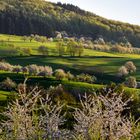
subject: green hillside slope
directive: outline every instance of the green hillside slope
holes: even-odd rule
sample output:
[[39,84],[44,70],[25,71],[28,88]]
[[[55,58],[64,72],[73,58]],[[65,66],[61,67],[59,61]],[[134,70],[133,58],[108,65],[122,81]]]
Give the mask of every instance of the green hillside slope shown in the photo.
[[132,25],[125,23],[109,20],[106,19],[86,11],[82,10],[75,6],[71,5],[62,4],[60,3],[56,4],[44,1],[45,0],[0,0],[0,33],[13,34],[22,35],[37,34],[49,36],[53,36],[55,31],[65,31],[70,35],[78,36],[82,35],[91,37],[95,39],[100,36],[103,36],[106,41],[120,41],[122,37],[126,36],[126,37],[131,44],[135,47],[139,47],[140,41],[140,27],[135,25]]

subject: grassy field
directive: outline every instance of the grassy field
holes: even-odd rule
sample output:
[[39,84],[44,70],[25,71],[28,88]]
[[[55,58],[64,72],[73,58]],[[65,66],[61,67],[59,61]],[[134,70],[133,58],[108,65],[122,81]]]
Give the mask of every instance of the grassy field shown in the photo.
[[7,97],[12,94],[12,93],[5,91],[0,91],[0,101],[8,100],[7,99]]
[[[85,73],[94,74],[97,78],[98,79],[97,83],[103,84],[107,84],[111,82],[111,81],[116,82],[122,82],[122,79],[117,79],[116,75],[120,66],[124,65],[124,63],[130,60],[133,61],[137,68],[137,72],[133,74],[137,79],[139,82],[140,80],[140,55],[132,54],[122,54],[112,53],[102,52],[86,49],[85,48],[84,53],[82,57],[74,57],[74,58],[67,56],[62,57],[58,57],[58,54],[56,50],[56,42],[38,43],[40,42],[33,41],[31,42],[28,40],[24,42],[21,38],[23,37],[18,36],[0,35],[0,40],[5,43],[4,44],[0,43],[0,50],[2,49],[6,49],[6,44],[14,44],[14,46],[22,48],[31,48],[32,50],[32,56],[4,56],[5,55],[0,53],[0,56],[8,62],[15,65],[19,64],[24,66],[30,64],[47,65],[52,66],[53,69],[60,68],[62,68],[67,71],[70,71],[75,74],[79,74],[83,72]],[[42,56],[38,54],[37,49],[40,45],[46,45],[49,50],[51,56]]]
[[19,64],[25,66],[30,64],[47,65],[51,66],[54,69],[61,68],[67,71],[70,71],[75,74],[86,73],[92,74],[96,76],[99,81],[97,81],[98,83],[102,82],[106,84],[110,82],[111,81],[117,82],[121,82],[121,79],[117,78],[116,75],[120,66],[124,65],[125,63],[126,62],[130,60],[133,61],[137,68],[137,72],[132,74],[132,75],[136,77],[139,82],[140,80],[140,59],[124,57],[125,58],[121,57],[107,57],[103,56],[97,57],[84,57],[84,56],[80,58],[62,57],[52,57],[34,56],[28,56],[26,57],[8,57],[4,58],[6,61],[10,63],[15,65]]
[[[27,81],[27,85],[33,86],[38,85],[40,87],[44,87],[42,88],[47,89],[51,86],[56,86],[60,84],[63,86],[66,92],[72,94],[76,97],[80,96],[79,95],[79,94],[90,93],[96,91],[98,91],[104,87],[106,87],[106,85],[96,84],[91,84],[82,82],[78,82],[65,80],[57,80],[53,77],[47,78],[40,77],[30,76]],[[0,82],[2,82],[5,78],[6,77],[11,77],[9,78],[16,82],[16,84],[19,84],[24,82],[25,78],[23,74],[9,73],[2,73],[1,71],[0,76]],[[0,101],[6,101],[9,96],[14,94],[15,93],[14,89],[13,91],[4,91],[0,90]],[[130,88],[125,87],[124,89],[125,93],[132,95],[133,94],[138,94],[136,95],[140,97],[140,89],[136,89]]]

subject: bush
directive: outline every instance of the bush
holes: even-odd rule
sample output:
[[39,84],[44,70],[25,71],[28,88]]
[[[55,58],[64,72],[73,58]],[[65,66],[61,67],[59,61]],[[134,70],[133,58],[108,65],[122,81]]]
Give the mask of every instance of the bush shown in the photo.
[[137,86],[137,82],[135,77],[130,76],[130,77],[127,78],[125,82],[125,85],[131,88],[136,88]]
[[125,66],[121,66],[118,71],[118,75],[119,77],[123,77],[129,74],[128,73],[126,66],[125,68]]
[[65,91],[63,86],[60,84],[59,85],[55,87],[51,86],[50,87],[47,91],[47,94],[49,94],[53,102],[60,102],[61,104],[65,103],[63,104],[69,105],[70,103],[70,105],[74,103],[75,103],[75,99],[72,95]]
[[34,76],[38,74],[39,72],[39,67],[37,65],[33,64],[28,66],[27,67],[29,71],[29,74],[31,75],[35,75]]
[[16,83],[14,82],[9,78],[5,79],[2,83],[1,81],[1,88],[5,90],[12,90],[16,88]]
[[95,50],[108,52],[110,51],[110,47],[106,45],[95,45],[91,48]]
[[41,46],[38,48],[38,52],[42,54],[43,55],[47,56],[49,54],[48,49],[48,48],[44,46]]
[[32,49],[30,48],[26,48],[22,49],[22,50],[24,54],[25,55],[29,55],[30,56],[32,52]]
[[23,92],[18,92],[18,98],[9,105],[6,110],[2,113],[7,119],[1,123],[1,130],[0,134],[2,140],[17,140],[21,139],[28,140],[34,139],[41,140],[68,140],[70,139],[87,140],[132,140],[139,139],[139,124],[134,121],[131,117],[125,116],[125,112],[128,108],[128,104],[131,99],[125,100],[122,99],[122,94],[108,93],[104,96],[100,94],[97,97],[95,94],[82,96],[79,103],[79,106],[75,107],[69,107],[73,110],[69,112],[73,117],[73,120],[70,122],[73,123],[73,129],[69,130],[62,127],[67,120],[65,115],[69,110],[65,110],[66,106],[57,102],[58,101],[53,102],[54,95],[51,97],[46,93],[50,93],[50,95],[60,93],[63,92],[61,85],[56,88],[52,87],[46,92],[41,90],[37,87],[34,87],[30,92],[25,85]]
[[4,62],[0,62],[0,70],[5,71],[12,71],[13,67],[13,66],[8,63]]
[[57,80],[61,80],[65,78],[66,76],[66,75],[65,71],[61,69],[57,69],[56,71],[55,69],[55,76]]
[[17,73],[17,74],[22,71],[22,67],[19,65],[15,66],[14,66],[12,71]]
[[47,40],[47,38],[43,36],[35,35],[34,39],[38,42],[45,43]]
[[[60,129],[60,126],[64,123],[65,119],[64,120],[64,115],[62,115],[62,111],[63,105],[57,104],[52,104],[51,99],[47,94],[43,99],[40,95],[42,91],[37,88],[39,87],[35,87],[30,91],[28,92],[26,88],[25,88],[24,92],[20,92],[18,93],[18,97],[14,103],[14,101],[8,106],[6,111],[2,114],[7,118],[8,118],[6,122],[2,123],[1,130],[3,130],[0,134],[2,139],[5,140],[21,140],[19,139],[28,140],[34,139],[39,140],[55,139],[53,140],[60,139],[68,139],[70,134],[68,130],[62,129]],[[38,109],[39,113],[36,113]],[[39,106],[37,105],[40,104]]]
[[28,73],[29,71],[28,67],[22,67],[21,70],[24,74]]
[[74,80],[74,75],[69,72],[67,72],[66,76],[68,80],[71,80],[69,81]]
[[18,84],[17,88],[17,92],[21,93],[19,94],[24,94],[26,90],[27,86],[26,83],[22,83]]
[[53,71],[51,67],[47,66],[43,67],[44,66],[40,66],[39,69],[40,72],[39,72],[38,76],[42,76],[46,77],[47,76],[51,76],[53,73]]
[[24,36],[20,39],[23,40],[24,42],[29,39],[28,38],[27,36]]
[[131,73],[136,71],[136,67],[132,61],[129,61],[125,63],[125,66],[128,72]]
[[96,81],[96,77],[95,76],[91,76],[87,74],[81,74],[76,76],[76,81],[82,82],[93,83]]
[[111,51],[121,53],[133,53],[133,48],[129,48],[116,44],[115,46],[111,47]]
[[133,136],[131,132],[133,132],[133,126],[132,128],[133,122],[132,123],[130,119],[122,115],[122,112],[126,110],[126,108],[125,108],[129,101],[130,100],[123,101],[121,95],[113,94],[111,95],[113,96],[108,95],[102,96],[103,95],[95,96],[90,96],[84,95],[86,96],[82,99],[81,100],[81,108],[79,109],[80,108],[75,109],[74,116],[75,119],[77,123],[75,124],[74,129],[76,133],[76,137],[75,138],[82,140],[102,139],[111,140],[131,139],[133,139]]
[[105,45],[105,42],[103,38],[101,37],[97,38],[94,42],[96,44]]

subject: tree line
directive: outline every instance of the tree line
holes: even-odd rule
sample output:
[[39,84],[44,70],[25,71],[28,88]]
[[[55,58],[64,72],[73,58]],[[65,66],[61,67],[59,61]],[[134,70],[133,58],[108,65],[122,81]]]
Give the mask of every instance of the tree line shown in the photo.
[[[42,77],[46,78],[44,77],[49,77],[53,76],[57,79],[55,80],[61,80],[66,79],[70,81],[83,82],[90,83],[94,83],[97,79],[94,75],[84,74],[84,73],[77,75],[72,74],[70,71],[66,72],[64,71],[66,70],[60,69],[53,70],[52,67],[48,66],[39,66],[35,64],[30,65],[22,67],[23,66],[17,65],[12,65],[6,62],[0,62],[0,71],[11,72],[19,74],[20,73],[24,74],[26,76],[37,76]],[[6,87],[10,88],[11,86],[9,85]]]

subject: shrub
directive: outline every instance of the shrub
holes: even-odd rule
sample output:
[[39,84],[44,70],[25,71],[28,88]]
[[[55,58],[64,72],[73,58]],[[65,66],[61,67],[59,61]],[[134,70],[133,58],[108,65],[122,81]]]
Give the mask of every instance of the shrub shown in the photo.
[[44,66],[40,66],[39,69],[40,72],[39,72],[38,76],[42,76],[46,77],[47,76],[51,76],[53,73],[53,71],[51,67],[47,66],[43,67]]
[[12,71],[13,67],[13,66],[8,63],[4,62],[0,62],[0,70],[5,71]]
[[94,83],[96,81],[96,77],[95,76],[91,76],[87,74],[79,74],[81,75],[77,75],[76,78],[77,81],[81,82]]
[[20,39],[23,40],[24,42],[29,39],[28,38],[27,36],[24,36]]
[[74,75],[69,72],[67,72],[66,76],[68,80],[74,80]]
[[19,65],[13,67],[13,72],[16,72],[17,74],[22,71],[22,67]]
[[30,42],[36,37],[34,36],[36,35],[32,34],[28,37],[30,41]]
[[115,46],[114,44],[112,48],[111,46],[111,51],[121,53],[134,53],[134,50],[131,46],[130,48],[125,46],[122,44],[115,44]]
[[94,42],[96,44],[105,45],[105,42],[103,38],[101,37],[97,38]]
[[38,42],[45,43],[47,40],[47,38],[43,36],[35,35],[34,39]]
[[16,88],[16,83],[14,82],[9,78],[5,79],[2,83],[1,81],[1,88],[5,90],[11,90]]
[[[76,103],[75,97],[73,95],[68,92],[67,91],[63,85],[59,84],[60,85],[53,87],[55,86],[50,86],[50,87],[47,91],[47,95],[48,93],[51,98],[52,102],[59,102],[60,104],[71,105]],[[68,109],[66,106],[65,107]],[[67,122],[70,123],[72,122]],[[72,127],[72,124],[71,125]]]
[[24,74],[29,72],[29,71],[28,67],[22,67],[21,70]]
[[105,51],[106,52],[110,51],[110,47],[107,45],[93,45],[92,49],[100,51]]
[[27,67],[29,71],[30,76],[31,75],[35,75],[34,76],[38,74],[39,73],[39,69],[37,65],[33,64],[31,65],[30,65]]
[[113,94],[112,94],[111,98],[109,95],[103,96],[102,95],[98,96],[89,96],[85,95],[84,99],[81,99],[81,106],[83,106],[79,109],[80,108],[75,109],[74,116],[75,119],[77,123],[75,124],[74,129],[76,133],[76,134],[75,138],[78,139],[83,140],[102,139],[112,140],[129,139],[133,138],[132,133],[133,129],[131,120],[126,118],[125,116],[121,115],[122,113],[126,108],[126,106],[129,101],[130,100],[124,101],[126,102],[122,101],[122,99],[121,95]]
[[47,74],[47,76],[51,76],[53,73],[53,71],[52,67],[46,66],[45,65],[44,70]]
[[27,87],[26,83],[21,83],[19,84],[18,84],[17,88],[17,92],[20,92],[20,94],[24,94]]
[[128,75],[128,72],[125,66],[121,66],[118,71],[118,76],[121,77]]
[[136,67],[132,61],[129,61],[125,63],[125,67],[127,68],[127,71],[131,73],[136,71]]
[[31,48],[26,48],[22,49],[22,50],[24,54],[25,55],[29,55],[30,57],[32,50]]
[[33,140],[31,139],[40,140],[69,140],[71,139],[84,140],[132,140],[139,139],[139,127],[138,122],[132,121],[131,117],[125,116],[125,112],[128,108],[128,104],[131,100],[130,99],[126,100],[122,100],[122,94],[108,93],[104,96],[100,94],[97,96],[94,94],[87,96],[81,97],[79,105],[76,109],[76,107],[69,108],[73,110],[69,112],[74,118],[71,120],[74,125],[74,129],[72,130],[64,129],[63,126],[67,120],[65,114],[69,110],[65,110],[65,106],[57,101],[53,102],[53,98],[50,98],[49,94],[51,95],[63,92],[61,85],[56,88],[52,87],[46,92],[41,90],[37,87],[35,87],[31,90],[28,90],[26,84],[25,86],[25,82],[22,89],[23,90],[19,89],[18,98],[11,102],[7,108],[2,114],[6,119],[5,121],[3,120],[0,126],[1,130],[0,135],[2,140],[20,140],[21,138],[24,140]]
[[48,48],[44,46],[40,46],[38,49],[38,52],[42,54],[43,55],[47,56],[49,52],[48,53]]
[[135,77],[130,76],[130,77],[127,78],[125,82],[125,85],[131,88],[136,88],[137,86],[137,82]]
[[[69,131],[64,129],[60,129],[60,126],[64,123],[65,119],[64,120],[64,115],[62,115],[62,111],[63,105],[57,104],[52,104],[50,97],[47,95],[43,98],[39,95],[42,91],[37,88],[39,87],[35,87],[30,91],[28,93],[26,88],[25,88],[24,92],[19,91],[18,95],[19,97],[8,106],[6,111],[2,114],[8,119],[3,124],[2,122],[1,130],[3,130],[1,133],[1,138],[4,140],[13,140],[11,139],[18,140],[22,139],[25,140],[29,140],[34,139],[38,140],[49,139],[68,139],[70,134],[69,135]],[[36,113],[37,109],[40,112]],[[40,104],[40,106],[37,105]]]
[[61,80],[65,78],[66,76],[66,74],[64,70],[62,69],[59,69],[55,70],[55,76],[57,80]]

